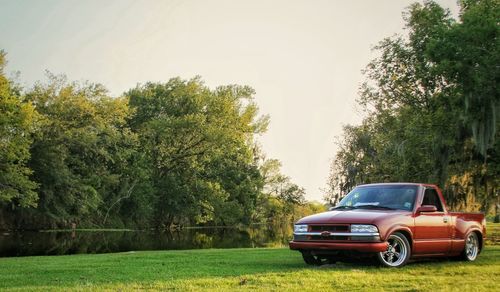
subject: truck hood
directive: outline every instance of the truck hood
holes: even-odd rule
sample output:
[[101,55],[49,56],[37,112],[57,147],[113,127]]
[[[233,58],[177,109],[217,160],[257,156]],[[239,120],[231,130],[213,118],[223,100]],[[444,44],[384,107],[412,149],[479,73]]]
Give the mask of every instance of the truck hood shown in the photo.
[[352,210],[338,210],[325,212],[305,217],[299,220],[296,224],[338,224],[336,223],[347,224],[357,223],[362,224],[371,224],[375,223],[379,219],[385,218],[396,216],[401,216],[402,210],[377,210],[357,209]]

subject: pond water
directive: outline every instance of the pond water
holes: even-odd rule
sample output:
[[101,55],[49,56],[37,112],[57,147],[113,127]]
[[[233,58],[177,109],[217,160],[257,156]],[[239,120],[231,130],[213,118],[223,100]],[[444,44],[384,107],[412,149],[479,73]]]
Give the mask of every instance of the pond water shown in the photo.
[[168,250],[218,248],[269,247],[286,246],[292,235],[291,226],[272,226],[260,225],[243,228],[188,228],[177,231],[87,231],[61,231],[39,232],[35,231],[15,232],[0,231],[0,257],[44,255],[85,254],[119,252],[145,250]]

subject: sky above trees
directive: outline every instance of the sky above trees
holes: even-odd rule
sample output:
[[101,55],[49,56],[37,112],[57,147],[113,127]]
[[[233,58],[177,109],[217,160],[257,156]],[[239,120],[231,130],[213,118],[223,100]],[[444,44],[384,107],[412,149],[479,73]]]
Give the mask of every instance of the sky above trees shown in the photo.
[[[210,87],[223,84],[244,84],[256,89],[256,102],[263,113],[271,116],[268,132],[259,138],[268,157],[282,160],[283,172],[291,177],[294,182],[306,189],[306,199],[319,200],[322,196],[321,188],[325,187],[330,161],[336,151],[335,138],[341,134],[343,125],[361,122],[362,115],[355,102],[359,86],[364,79],[361,71],[375,55],[370,49],[384,38],[397,33],[404,33],[402,11],[413,1],[252,1],[0,1],[0,47],[8,53],[6,73],[20,71],[19,82],[29,87],[38,80],[44,80],[45,69],[55,74],[64,73],[71,80],[87,80],[104,84],[113,96],[119,96],[138,82],[155,81],[165,82],[173,77],[191,78],[200,74]],[[458,8],[455,1],[436,1],[456,15]]]

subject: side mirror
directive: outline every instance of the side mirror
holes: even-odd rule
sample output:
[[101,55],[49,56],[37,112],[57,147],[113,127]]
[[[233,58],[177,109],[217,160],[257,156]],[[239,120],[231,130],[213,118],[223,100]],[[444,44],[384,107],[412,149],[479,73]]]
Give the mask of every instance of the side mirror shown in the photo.
[[437,210],[436,206],[432,205],[423,205],[419,207],[416,212],[417,212],[417,214],[425,212],[436,212]]

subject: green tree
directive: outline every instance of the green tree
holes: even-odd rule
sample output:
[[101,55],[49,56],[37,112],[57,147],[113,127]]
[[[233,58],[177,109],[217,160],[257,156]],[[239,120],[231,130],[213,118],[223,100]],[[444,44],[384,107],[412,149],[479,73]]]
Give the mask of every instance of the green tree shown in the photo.
[[273,160],[263,166],[255,136],[265,132],[269,117],[259,115],[257,106],[253,99],[254,91],[250,87],[236,85],[220,86],[212,90],[204,85],[200,78],[185,80],[174,78],[165,83],[146,83],[128,91],[123,97],[111,98],[103,85],[84,82],[68,82],[65,77],[48,74],[49,80],[23,92],[3,76],[4,58],[3,52],[0,61],[0,110],[1,151],[0,164],[0,199],[2,220],[16,228],[66,228],[75,222],[81,227],[116,227],[155,226],[161,228],[179,224],[215,225],[235,225],[274,219],[284,222],[317,209],[321,206],[304,204],[304,190],[279,173],[279,161]]
[[219,87],[212,91],[197,78],[186,80],[175,78],[166,83],[148,83],[131,90],[127,94],[134,114],[130,120],[131,128],[140,135],[141,143],[151,170],[155,201],[155,211],[156,225],[166,225],[187,223],[196,224],[214,223],[229,224],[248,221],[255,208],[256,198],[261,188],[260,175],[255,165],[252,149],[254,135],[266,130],[267,117],[257,117],[257,105],[252,100],[253,90],[248,87],[235,85]]
[[291,181],[290,177],[286,176],[281,173],[281,162],[276,159],[267,159],[262,156],[260,170],[264,179],[264,188],[260,198],[261,205],[261,209],[260,213],[264,214],[265,220],[277,223],[286,223],[294,220],[301,216],[297,214],[297,210],[306,203],[304,198],[305,190],[301,187]]
[[461,100],[465,124],[470,128],[475,146],[478,152],[486,159],[488,150],[493,149],[497,132],[498,117],[500,113],[500,96],[498,86],[500,71],[498,64],[500,63],[500,41],[499,37],[500,1],[496,0],[474,0],[472,1],[462,1],[461,23],[451,26],[448,30],[439,31],[439,35],[430,41],[426,49],[431,60],[436,63],[437,70],[442,71],[442,75],[450,82],[456,84],[463,96]]
[[498,131],[499,96],[496,86],[498,79],[498,34],[499,2],[494,0],[480,1],[463,1],[460,19],[454,20],[448,12],[432,1],[411,5],[404,15],[406,23],[407,35],[386,38],[376,48],[381,55],[368,65],[365,71],[368,80],[363,84],[359,101],[368,114],[361,126],[346,126],[336,158],[332,165],[327,196],[332,203],[357,184],[380,181],[410,181],[436,183],[445,189],[445,194],[451,206],[464,209],[489,211],[499,185]]
[[40,185],[39,191],[40,199],[38,211],[56,222],[89,222],[95,224],[101,224],[104,216],[109,216],[109,206],[133,190],[133,185],[138,182],[132,167],[139,146],[137,136],[126,127],[129,110],[126,99],[114,99],[107,97],[105,88],[100,85],[88,84],[68,83],[64,77],[51,76],[48,85],[39,84],[27,93],[27,97],[35,106],[41,116],[41,126],[35,137],[32,147],[30,166],[34,171],[33,177]]
[[37,184],[30,179],[32,172],[26,165],[30,157],[30,150],[36,117],[36,112],[30,103],[23,101],[19,91],[5,76],[4,72],[6,61],[4,52],[0,50],[0,205],[5,205],[25,207],[36,207],[38,200],[36,190]]

